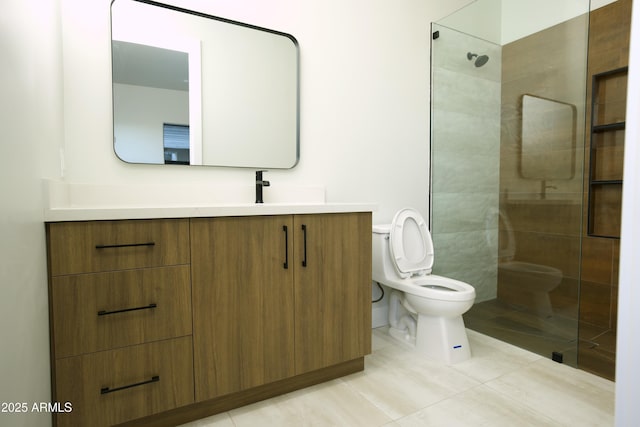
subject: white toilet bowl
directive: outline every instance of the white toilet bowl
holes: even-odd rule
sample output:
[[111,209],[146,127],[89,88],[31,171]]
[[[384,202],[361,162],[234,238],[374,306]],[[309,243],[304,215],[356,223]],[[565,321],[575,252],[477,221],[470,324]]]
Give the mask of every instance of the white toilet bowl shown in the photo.
[[433,243],[425,222],[417,211],[410,209],[402,209],[395,215],[392,225],[374,225],[373,230],[373,280],[395,289],[398,293],[392,294],[390,310],[390,334],[395,338],[413,347],[422,354],[449,364],[457,363],[468,359],[471,355],[462,315],[472,306],[475,299],[475,289],[467,283],[431,274],[434,257]]

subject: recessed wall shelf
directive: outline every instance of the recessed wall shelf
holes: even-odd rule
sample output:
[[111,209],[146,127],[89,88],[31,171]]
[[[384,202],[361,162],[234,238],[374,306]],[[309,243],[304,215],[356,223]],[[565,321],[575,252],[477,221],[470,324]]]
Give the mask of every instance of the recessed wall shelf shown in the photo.
[[589,199],[588,232],[590,236],[613,238],[620,238],[620,230],[622,194],[626,104],[626,95],[628,67],[623,67],[593,75],[592,80],[591,131],[589,181]]

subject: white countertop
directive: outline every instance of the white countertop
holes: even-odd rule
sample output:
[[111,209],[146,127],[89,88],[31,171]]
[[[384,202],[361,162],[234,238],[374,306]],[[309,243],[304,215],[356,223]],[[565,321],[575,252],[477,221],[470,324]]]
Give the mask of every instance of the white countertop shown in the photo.
[[325,199],[325,190],[321,187],[299,186],[287,186],[269,187],[265,195],[265,204],[250,203],[255,199],[255,186],[249,185],[212,184],[162,185],[82,184],[51,180],[44,180],[43,185],[45,201],[44,222],[171,218],[306,214],[361,212],[373,212],[377,210],[377,205],[370,203],[327,203]]
[[44,216],[45,222],[100,220],[140,219],[169,218],[210,217],[233,216],[279,215],[294,214],[341,213],[352,212],[373,212],[378,208],[373,204],[343,203],[299,204],[280,203],[267,203],[263,204],[238,204],[202,206],[155,206],[83,207],[46,208]]

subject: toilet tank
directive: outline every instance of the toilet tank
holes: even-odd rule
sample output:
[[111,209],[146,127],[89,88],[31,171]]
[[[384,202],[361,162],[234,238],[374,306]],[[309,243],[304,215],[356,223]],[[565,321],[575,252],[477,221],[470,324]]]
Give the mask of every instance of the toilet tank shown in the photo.
[[379,282],[384,283],[386,277],[394,277],[395,273],[394,268],[391,262],[389,250],[389,235],[391,227],[391,224],[384,224],[382,225],[374,225],[372,231],[372,280]]

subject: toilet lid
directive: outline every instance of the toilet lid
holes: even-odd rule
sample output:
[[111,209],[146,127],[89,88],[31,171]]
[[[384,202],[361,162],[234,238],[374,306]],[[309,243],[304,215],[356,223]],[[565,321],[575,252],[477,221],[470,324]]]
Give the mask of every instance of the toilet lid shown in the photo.
[[389,244],[392,259],[398,272],[401,277],[407,277],[413,275],[421,275],[431,273],[434,259],[434,252],[433,243],[425,221],[417,210],[406,208],[397,212],[393,220],[390,231]]

